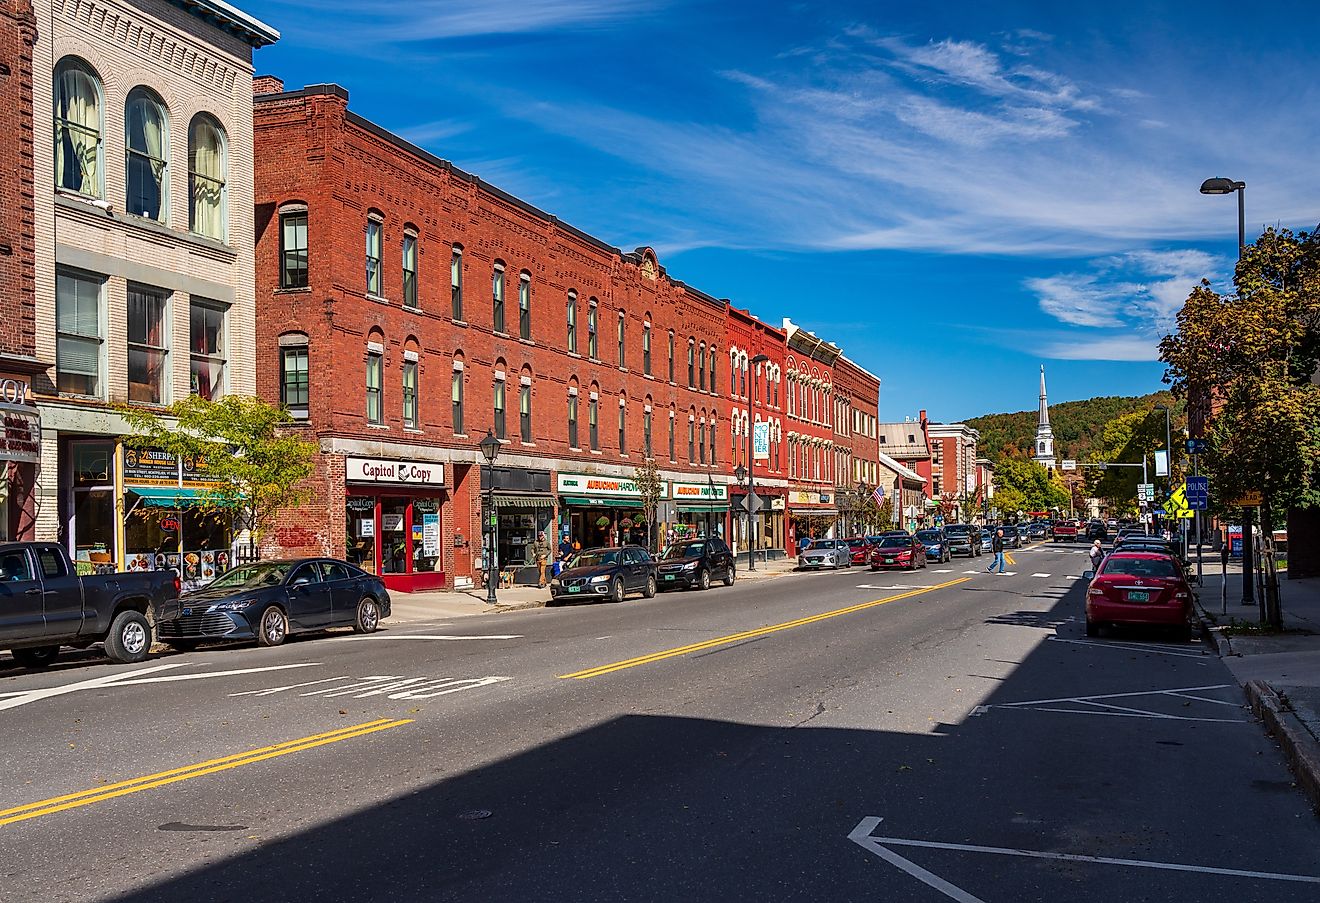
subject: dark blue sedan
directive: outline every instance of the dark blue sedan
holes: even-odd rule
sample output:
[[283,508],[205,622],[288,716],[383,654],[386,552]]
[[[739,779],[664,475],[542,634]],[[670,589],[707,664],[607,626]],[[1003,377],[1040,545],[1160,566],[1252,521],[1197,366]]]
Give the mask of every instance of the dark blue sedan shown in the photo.
[[952,553],[947,536],[942,529],[922,529],[915,534],[917,538],[925,548],[927,559],[939,563],[949,562],[952,558]]
[[254,638],[262,646],[278,646],[290,634],[350,625],[359,633],[373,633],[391,612],[389,594],[380,578],[343,561],[325,558],[257,562],[232,569],[204,588],[179,597],[180,617],[157,625],[159,640],[178,649],[192,649],[202,642]]

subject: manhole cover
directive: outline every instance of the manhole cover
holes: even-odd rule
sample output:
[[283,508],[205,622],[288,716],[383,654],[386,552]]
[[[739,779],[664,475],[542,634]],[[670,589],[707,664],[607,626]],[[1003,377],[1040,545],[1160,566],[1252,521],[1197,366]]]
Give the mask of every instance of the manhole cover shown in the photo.
[[475,809],[463,813],[458,817],[463,820],[479,820],[491,817],[492,813],[490,810],[482,809]]

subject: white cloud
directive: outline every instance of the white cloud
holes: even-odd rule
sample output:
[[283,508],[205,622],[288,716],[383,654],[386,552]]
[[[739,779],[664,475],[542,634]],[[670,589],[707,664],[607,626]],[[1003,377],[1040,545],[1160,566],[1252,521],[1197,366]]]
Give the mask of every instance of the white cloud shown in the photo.
[[1117,336],[1091,337],[1061,340],[1046,345],[1042,351],[1043,356],[1054,359],[1146,362],[1159,361],[1158,340],[1144,336],[1119,335]]

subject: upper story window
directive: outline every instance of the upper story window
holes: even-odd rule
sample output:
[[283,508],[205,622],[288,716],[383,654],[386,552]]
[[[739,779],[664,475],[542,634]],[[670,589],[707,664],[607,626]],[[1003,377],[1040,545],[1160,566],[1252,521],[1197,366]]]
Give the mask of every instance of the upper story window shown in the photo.
[[519,335],[521,339],[531,340],[531,301],[532,297],[531,274],[524,270],[519,276]]
[[493,394],[493,409],[494,431],[495,437],[502,440],[507,438],[506,409],[506,375],[503,361],[497,361],[494,375]]
[[189,227],[192,232],[222,241],[226,239],[226,147],[224,134],[217,121],[207,114],[196,114],[189,127]]
[[126,212],[164,223],[168,221],[169,189],[168,162],[169,138],[167,113],[163,102],[155,93],[144,87],[137,87],[130,92],[125,107],[126,174]]
[[699,347],[699,354],[697,366],[699,386],[700,390],[705,391],[707,387],[706,382],[706,376],[707,356],[706,347],[703,342]]
[[97,198],[104,197],[102,135],[103,131],[101,82],[91,68],[81,61],[73,58],[64,58],[55,69],[53,105],[55,156],[55,181],[58,188]]
[[306,288],[308,284],[308,210],[302,206],[288,206],[280,210],[280,288]]
[[621,394],[619,401],[618,412],[618,447],[621,455],[627,455],[626,416],[626,394]]
[[717,354],[716,349],[712,346],[709,353],[709,391],[716,394],[717,390],[716,380],[717,378]]
[[403,426],[408,429],[417,429],[419,421],[418,416],[418,353],[414,350],[405,350],[402,377]]
[[534,440],[532,424],[532,378],[530,370],[524,367],[520,377],[519,394],[520,436],[522,443],[532,443]]
[[418,291],[418,235],[412,231],[405,231],[401,252],[402,282],[403,297],[402,302],[405,307],[419,308]]
[[495,261],[492,273],[492,329],[496,332],[505,332],[505,312],[504,308],[505,296],[505,264],[501,261]]
[[128,321],[127,325],[129,401],[153,404],[167,404],[169,366],[168,362],[167,293],[163,290],[130,284],[127,297]]
[[454,320],[463,321],[463,273],[462,258],[463,250],[461,246],[453,245],[451,252],[451,315]]
[[371,214],[367,220],[365,237],[366,293],[372,296],[381,297],[382,291],[381,255],[383,222],[377,215]]
[[588,356],[592,359],[598,359],[598,303],[595,298],[591,298],[588,307]]
[[571,353],[577,353],[577,293],[571,289],[567,294],[566,311],[566,350]]
[[[668,332],[668,381],[673,384],[675,377],[675,336],[672,330]],[[671,452],[671,459],[673,457]]]
[[647,375],[652,375],[652,329],[648,314],[648,318],[643,322],[643,373]]
[[190,302],[190,393],[208,400],[217,400],[225,394],[226,355],[225,350],[227,305],[193,297]]
[[57,389],[62,394],[104,397],[103,362],[103,319],[101,315],[101,294],[104,281],[100,278],[57,269],[56,279],[57,295],[57,342],[56,353]]
[[688,344],[687,367],[687,384],[689,388],[695,388],[695,362],[696,348],[694,340],[690,339]]
[[621,369],[626,366],[626,341],[625,337],[626,329],[626,313],[620,310],[618,314],[617,337],[618,365]]
[[456,355],[453,365],[453,370],[451,378],[451,414],[453,431],[457,435],[465,435],[464,424],[464,362]]
[[593,383],[590,390],[588,403],[589,439],[591,451],[600,451],[599,434],[599,396],[597,384]]
[[383,342],[369,341],[367,345],[366,372],[366,410],[368,422],[372,424],[383,424]]
[[295,419],[304,419],[308,418],[309,402],[309,353],[306,336],[300,333],[295,333],[280,337],[281,365],[281,402]]

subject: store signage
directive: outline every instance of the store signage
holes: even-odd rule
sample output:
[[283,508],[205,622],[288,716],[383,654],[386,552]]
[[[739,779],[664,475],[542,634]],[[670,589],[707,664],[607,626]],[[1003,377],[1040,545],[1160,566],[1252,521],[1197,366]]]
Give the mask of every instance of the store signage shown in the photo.
[[125,484],[142,485],[179,486],[179,470],[177,458],[172,454],[159,449],[125,447],[124,452],[124,480]]
[[[41,440],[40,417],[35,409],[21,404],[12,404],[6,401],[0,404],[0,415],[3,419],[3,433],[0,439],[0,461],[12,461],[26,463],[37,463],[40,458],[40,444]],[[2,382],[16,382],[11,379]]]
[[707,501],[728,501],[728,488],[727,484],[687,483],[674,482],[672,486],[672,494],[674,499],[680,501],[688,500]]
[[423,556],[428,557],[438,557],[440,553],[440,522],[438,513],[423,513],[422,536]]
[[754,460],[768,460],[770,456],[769,421],[754,422],[752,433],[753,455]]
[[435,462],[417,462],[401,460],[347,457],[346,462],[346,478],[347,482],[422,485],[444,485],[443,464]]
[[820,494],[812,492],[802,491],[794,491],[790,493],[790,500],[795,504],[818,504],[821,500]]
[[559,494],[574,495],[586,495],[596,497],[628,497],[635,498],[641,495],[635,482],[629,479],[577,474],[559,474],[557,480],[557,489]]
[[173,533],[177,533],[180,528],[180,522],[177,517],[168,516],[160,519],[159,524],[160,529],[164,532]]

